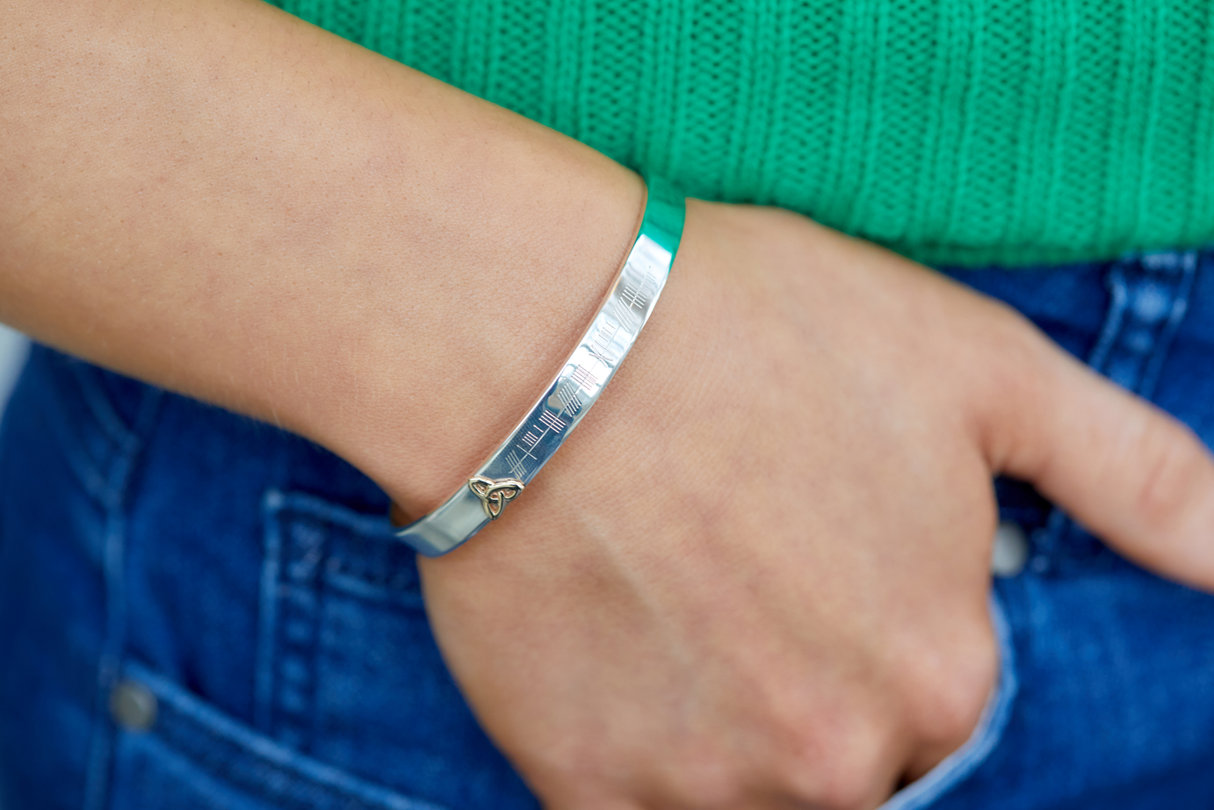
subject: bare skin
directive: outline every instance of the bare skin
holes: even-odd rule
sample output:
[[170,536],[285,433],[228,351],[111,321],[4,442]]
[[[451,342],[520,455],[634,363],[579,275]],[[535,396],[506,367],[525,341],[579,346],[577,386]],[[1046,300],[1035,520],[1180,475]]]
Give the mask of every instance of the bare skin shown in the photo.
[[[900,779],[921,776],[971,733],[998,671],[986,603],[994,509],[990,478],[1000,471],[1030,480],[1127,555],[1166,576],[1214,591],[1214,466],[1202,446],[1179,424],[1086,372],[1013,313],[900,258],[781,211],[693,203],[673,277],[642,339],[584,425],[498,523],[460,551],[422,565],[431,619],[449,664],[485,726],[549,808],[876,808]],[[7,0],[0,40],[0,318],[46,341],[105,365],[289,428],[330,447],[369,474],[409,513],[423,513],[449,494],[524,411],[590,317],[630,239],[644,195],[636,177],[583,146],[247,0],[59,4]]]

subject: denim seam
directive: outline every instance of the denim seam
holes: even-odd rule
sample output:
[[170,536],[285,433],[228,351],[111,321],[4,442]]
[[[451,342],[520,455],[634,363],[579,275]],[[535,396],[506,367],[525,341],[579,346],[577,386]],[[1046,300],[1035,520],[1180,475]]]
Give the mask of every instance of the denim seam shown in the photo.
[[[1087,360],[1087,365],[1098,371],[1105,363],[1122,329],[1126,315],[1128,294],[1124,286],[1120,285],[1107,285],[1110,297],[1110,302],[1106,312],[1106,317],[1097,344],[1090,354]],[[1115,265],[1109,272],[1117,272],[1121,265]]]
[[[109,714],[109,696],[119,677],[126,640],[125,550],[127,525],[126,498],[146,436],[150,433],[159,411],[160,391],[147,387],[139,407],[136,425],[121,441],[115,443],[116,454],[109,466],[106,487],[109,497],[105,506],[105,536],[103,548],[103,566],[105,629],[96,675],[96,693],[84,789],[84,810],[101,810],[106,807],[114,742],[115,726]],[[89,407],[96,419],[100,403],[109,401],[95,379],[79,373],[74,373],[84,397],[94,403]]]
[[276,654],[276,629],[278,621],[278,583],[281,576],[282,537],[280,524],[277,518],[278,512],[283,508],[284,496],[279,490],[271,489],[263,496],[263,563],[260,587],[259,633],[254,681],[254,720],[256,727],[266,733],[271,733],[274,680],[273,664]]
[[[419,603],[420,597],[415,577],[402,576],[401,571],[393,566],[359,564],[363,557],[357,548],[350,548],[350,543],[331,545],[326,556],[323,576],[326,583],[357,596],[377,601],[385,599],[395,602]],[[357,543],[368,543],[381,548],[407,551],[407,547],[395,538],[386,516],[372,516],[360,513],[319,497],[303,493],[283,493],[275,489],[273,513],[292,513],[342,530],[340,537],[350,537]]]
[[1197,252],[1187,251],[1179,254],[1178,268],[1165,270],[1158,269],[1159,256],[1136,256],[1121,260],[1110,266],[1106,279],[1111,298],[1107,319],[1097,346],[1088,357],[1088,365],[1095,370],[1107,374],[1109,365],[1118,354],[1118,345],[1129,326],[1140,320],[1133,315],[1134,298],[1142,293],[1137,287],[1147,280],[1158,280],[1168,287],[1168,314],[1151,331],[1150,345],[1136,352],[1124,348],[1122,353],[1140,354],[1144,357],[1129,387],[1141,396],[1148,397],[1157,373],[1165,358],[1172,339],[1186,313],[1197,265]]
[[[326,587],[370,603],[394,605],[401,607],[424,610],[424,600],[419,590],[415,588],[395,585],[386,585],[370,582],[364,577],[344,573],[339,566],[328,566],[324,574],[324,580]],[[338,562],[335,558],[330,562]]]
[[74,378],[78,381],[85,403],[96,422],[113,442],[127,453],[135,453],[140,443],[140,438],[137,433],[127,427],[115,410],[96,375],[100,372],[80,361],[69,359],[68,366]]
[[297,492],[286,493],[278,492],[279,500],[278,510],[295,512],[318,519],[324,522],[348,529],[355,533],[369,538],[382,539],[387,542],[399,543],[392,534],[385,517],[374,517],[362,514],[328,500],[309,494]]
[[1153,354],[1148,360],[1137,389],[1140,396],[1148,399],[1152,396],[1164,363],[1167,358],[1172,342],[1188,310],[1189,298],[1194,284],[1198,266],[1198,254],[1194,251],[1188,251],[1183,254],[1182,276],[1177,286],[1176,295],[1167,320],[1156,339]]
[[[83,395],[79,378],[75,378],[75,390],[70,392],[63,391],[60,387],[63,383],[54,375],[45,375],[42,383],[52,388],[51,396],[45,398],[47,405],[55,411],[46,417],[47,427],[56,439],[70,470],[88,496],[105,511],[115,508],[121,500],[121,489],[113,484],[115,472],[111,464],[109,470],[103,470],[79,445],[79,437],[72,436],[65,426],[74,420],[62,410],[62,399],[77,394]],[[116,446],[110,441],[111,451],[124,452],[120,444]]]
[[[263,495],[263,566],[261,575],[259,633],[254,680],[254,723],[262,730],[280,740],[304,746],[314,730],[305,722],[301,702],[307,699],[307,679],[302,673],[312,671],[317,641],[320,591],[329,586],[359,598],[423,608],[420,592],[387,575],[368,577],[355,566],[348,566],[335,549],[331,527],[344,530],[361,539],[396,544],[385,518],[366,516],[315,496],[271,488]],[[306,522],[292,520],[292,514],[318,525],[313,543],[302,539]],[[284,700],[283,689],[295,690],[289,699]]]
[[319,616],[319,597],[316,582],[328,543],[328,534],[320,527],[305,534],[303,528],[283,518],[288,497],[272,489],[265,497],[270,509],[267,522],[265,569],[273,571],[273,580],[268,572],[261,600],[273,622],[264,624],[259,644],[269,652],[259,654],[257,712],[267,732],[276,739],[293,747],[306,751],[313,737],[312,707],[315,653]]
[[[239,724],[171,681],[135,662],[127,662],[126,674],[151,689],[161,705],[162,715],[155,728],[147,733],[155,734],[166,745],[185,754],[192,763],[237,787],[258,797],[266,798],[265,786],[282,784],[283,777],[305,781],[309,789],[319,792],[340,807],[369,807],[381,810],[443,810],[438,805],[399,794],[388,788],[368,782],[343,770],[298,753]],[[257,779],[251,779],[244,775],[233,776],[229,769],[222,769],[190,749],[191,743],[200,736],[228,746],[256,761]]]

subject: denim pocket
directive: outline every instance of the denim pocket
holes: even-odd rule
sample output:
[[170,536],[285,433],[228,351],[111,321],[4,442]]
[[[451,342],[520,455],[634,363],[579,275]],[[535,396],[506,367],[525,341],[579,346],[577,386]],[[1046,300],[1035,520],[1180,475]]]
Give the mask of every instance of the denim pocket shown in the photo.
[[459,808],[530,809],[539,806],[513,769],[484,734],[448,672],[428,625],[413,551],[395,538],[385,514],[367,515],[310,494],[271,490],[264,495],[265,561],[263,566],[254,716],[256,725],[280,744],[412,796]]
[[151,731],[119,731],[115,744],[109,807],[113,810],[139,810],[171,807],[175,810],[322,810],[439,810],[438,805],[417,801],[362,780],[277,743],[214,709],[177,685],[132,663],[125,668],[125,677],[147,689],[155,701],[156,717]]
[[970,776],[994,751],[1006,730],[1018,689],[1015,654],[1010,625],[997,592],[992,591],[990,602],[991,621],[998,644],[1000,659],[999,681],[989,699],[977,726],[965,744],[947,757],[928,773],[890,798],[879,810],[919,810],[930,806]]

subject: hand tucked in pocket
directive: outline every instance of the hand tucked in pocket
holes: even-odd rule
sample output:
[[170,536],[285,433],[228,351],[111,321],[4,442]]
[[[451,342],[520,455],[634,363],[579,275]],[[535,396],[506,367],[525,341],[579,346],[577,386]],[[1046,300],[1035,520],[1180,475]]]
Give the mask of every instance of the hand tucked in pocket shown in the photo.
[[1214,469],[1204,448],[1179,424],[1107,383],[1058,350],[1017,314],[908,261],[781,211],[691,203],[685,237],[669,286],[641,340],[596,409],[552,462],[491,528],[451,555],[422,563],[428,609],[445,656],[484,725],[550,808],[875,808],[900,782],[923,775],[971,735],[999,667],[987,607],[990,549],[996,515],[990,480],[1000,472],[1030,480],[1122,552],[1168,577],[1214,588]]

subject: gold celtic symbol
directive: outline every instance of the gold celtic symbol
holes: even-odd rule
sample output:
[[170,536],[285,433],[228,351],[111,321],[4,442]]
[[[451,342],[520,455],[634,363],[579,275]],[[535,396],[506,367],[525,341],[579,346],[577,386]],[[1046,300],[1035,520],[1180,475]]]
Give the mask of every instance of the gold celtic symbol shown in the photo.
[[525,486],[521,481],[511,478],[495,480],[481,476],[474,476],[468,480],[468,485],[471,491],[479,498],[486,513],[490,519],[496,519],[502,512],[506,504],[518,496]]

